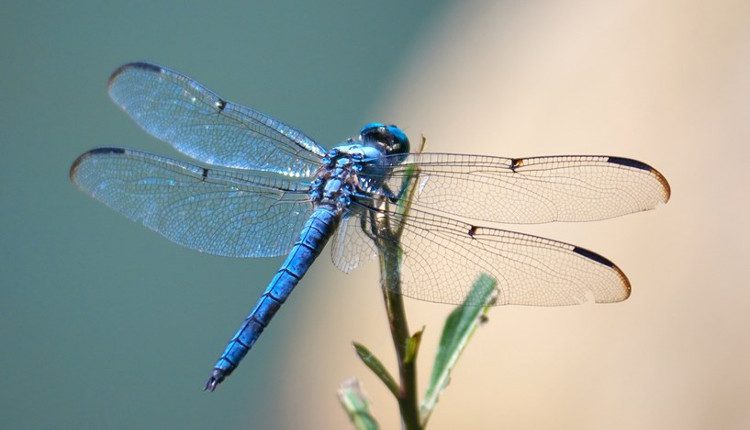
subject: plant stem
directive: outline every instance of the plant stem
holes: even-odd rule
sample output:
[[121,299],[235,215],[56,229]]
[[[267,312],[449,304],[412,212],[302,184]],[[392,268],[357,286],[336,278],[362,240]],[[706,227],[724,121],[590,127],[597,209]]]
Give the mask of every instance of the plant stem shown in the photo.
[[417,390],[416,360],[406,360],[406,347],[410,334],[403,301],[400,291],[400,279],[398,251],[386,246],[380,253],[380,261],[382,281],[384,284],[382,289],[390,328],[397,356],[400,380],[400,389],[398,400],[403,425],[406,430],[418,430],[422,428],[419,412]]

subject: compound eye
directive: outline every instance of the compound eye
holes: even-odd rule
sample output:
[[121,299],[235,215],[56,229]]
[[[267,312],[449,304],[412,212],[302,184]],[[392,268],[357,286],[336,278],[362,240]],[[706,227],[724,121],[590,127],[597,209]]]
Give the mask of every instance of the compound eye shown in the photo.
[[391,154],[401,154],[409,152],[409,142],[408,138],[404,132],[398,127],[394,125],[390,125],[386,127],[386,131],[390,138],[389,146],[388,151]]
[[382,147],[387,151],[392,141],[392,137],[388,129],[388,127],[381,123],[371,123],[363,127],[360,135],[363,142],[368,142],[371,144],[375,144]]
[[363,126],[360,131],[361,136],[377,134],[381,133],[383,131],[378,131],[385,127],[385,125],[381,123],[377,122],[372,122]]

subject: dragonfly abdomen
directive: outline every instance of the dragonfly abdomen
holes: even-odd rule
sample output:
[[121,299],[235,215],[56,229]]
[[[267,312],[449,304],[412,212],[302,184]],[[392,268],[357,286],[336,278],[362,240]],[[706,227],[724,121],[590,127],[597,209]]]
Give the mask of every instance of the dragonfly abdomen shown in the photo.
[[251,348],[275,314],[288,297],[320,253],[325,244],[337,227],[340,218],[339,213],[335,207],[327,205],[318,206],[304,226],[297,241],[279,270],[271,281],[251,312],[245,319],[240,328],[228,344],[215,366],[211,376],[207,382],[205,389],[212,391],[233,371]]

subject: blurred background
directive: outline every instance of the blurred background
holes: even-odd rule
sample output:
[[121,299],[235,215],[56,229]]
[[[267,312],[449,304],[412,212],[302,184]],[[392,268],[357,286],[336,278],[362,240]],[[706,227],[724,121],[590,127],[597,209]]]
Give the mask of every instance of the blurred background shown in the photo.
[[[248,2],[192,3],[14,2],[0,14],[0,257],[0,414],[3,428],[276,428],[351,429],[335,397],[337,385],[348,376],[360,377],[382,428],[399,428],[396,402],[353,354],[352,339],[365,343],[393,369],[393,353],[374,264],[347,276],[336,271],[328,257],[320,258],[237,372],[212,395],[200,391],[215,359],[283,259],[239,260],[208,256],[178,247],[78,192],[66,179],[70,163],[81,153],[95,146],[126,146],[176,156],[172,150],[139,130],[106,96],[106,78],[120,63],[147,59],[187,73],[228,99],[258,108],[298,127],[328,147],[355,133],[363,123],[379,119],[401,125],[414,140],[425,134],[429,150],[516,156],[576,153],[613,154],[639,159],[657,167],[672,183],[672,201],[658,210],[596,223],[520,226],[520,230],[586,246],[614,260],[630,277],[634,293],[626,303],[562,308],[499,307],[473,338],[431,420],[430,428],[706,429],[750,427],[750,341],[748,271],[748,205],[750,120],[750,3],[742,1],[585,2],[320,2],[311,6],[289,1],[258,4]],[[442,323],[452,307],[407,300],[412,329],[427,326],[419,359],[421,388],[425,386]]]

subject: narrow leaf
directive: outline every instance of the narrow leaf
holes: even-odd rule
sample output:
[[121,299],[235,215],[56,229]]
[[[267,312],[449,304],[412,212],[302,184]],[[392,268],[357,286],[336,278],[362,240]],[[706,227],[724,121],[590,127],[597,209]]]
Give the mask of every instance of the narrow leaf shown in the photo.
[[[422,424],[426,424],[438,400],[439,396],[448,384],[450,377],[450,373],[475,330],[477,326],[486,319],[486,314],[494,298],[496,279],[482,273],[474,284],[463,305],[453,310],[447,319],[444,327],[430,380],[426,394],[421,406]],[[466,305],[466,303],[480,303],[484,305]]]
[[379,359],[367,348],[363,345],[357,342],[352,342],[358,355],[368,368],[374,372],[398,400],[399,397],[400,388],[394,379]]
[[362,392],[357,379],[351,378],[342,383],[338,391],[339,400],[356,429],[361,430],[376,430],[379,428],[377,422],[371,414],[368,401]]

